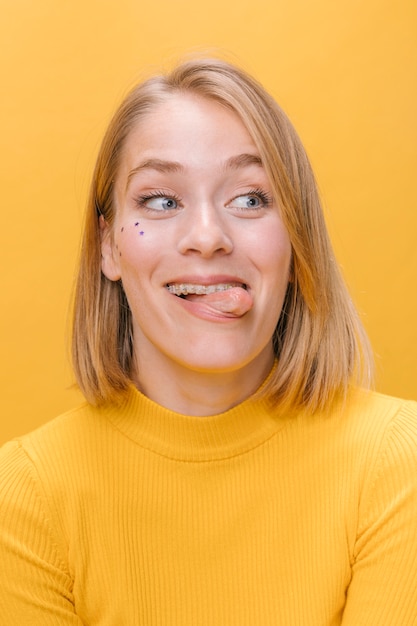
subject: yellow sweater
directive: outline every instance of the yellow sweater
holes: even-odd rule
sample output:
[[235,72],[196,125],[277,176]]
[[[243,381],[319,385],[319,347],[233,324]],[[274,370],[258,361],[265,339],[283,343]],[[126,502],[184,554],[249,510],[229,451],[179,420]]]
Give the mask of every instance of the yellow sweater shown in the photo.
[[264,402],[251,399],[223,414],[205,418],[178,415],[157,405],[133,389],[121,408],[96,409],[85,405],[60,417],[36,431],[3,447],[0,453],[0,624],[6,626],[137,626],[408,626],[417,624],[417,404],[356,390],[345,406],[337,406],[330,415],[280,415]]

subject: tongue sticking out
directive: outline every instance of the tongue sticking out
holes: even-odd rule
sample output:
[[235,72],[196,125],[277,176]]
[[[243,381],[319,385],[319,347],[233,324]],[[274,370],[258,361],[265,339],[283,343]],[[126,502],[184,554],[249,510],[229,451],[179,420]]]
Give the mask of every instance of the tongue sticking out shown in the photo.
[[253,305],[253,299],[246,289],[239,287],[234,287],[221,291],[205,295],[189,294],[185,298],[191,302],[198,302],[201,306],[206,307],[207,312],[216,315],[223,315],[229,317],[240,317],[249,311]]

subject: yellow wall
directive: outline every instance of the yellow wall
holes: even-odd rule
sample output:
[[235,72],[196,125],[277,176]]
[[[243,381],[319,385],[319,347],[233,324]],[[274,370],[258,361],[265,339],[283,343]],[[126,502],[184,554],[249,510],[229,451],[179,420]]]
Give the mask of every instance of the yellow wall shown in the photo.
[[222,49],[260,78],[286,109],[301,134],[316,169],[336,250],[378,356],[378,388],[385,392],[408,397],[417,397],[417,222],[416,189],[417,33],[415,0],[213,0],[203,3],[192,0],[0,0],[1,84],[0,111],[2,198],[0,238],[1,287],[0,330],[2,399],[0,441],[31,429],[79,401],[79,393],[68,390],[72,379],[66,356],[67,312],[87,186],[98,143],[110,114],[128,87],[148,68],[177,58],[192,47]]

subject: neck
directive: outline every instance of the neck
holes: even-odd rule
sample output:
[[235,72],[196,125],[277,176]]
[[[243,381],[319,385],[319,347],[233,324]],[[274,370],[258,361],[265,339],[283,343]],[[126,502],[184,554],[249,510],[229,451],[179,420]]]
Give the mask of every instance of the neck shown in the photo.
[[[262,353],[248,364],[238,369],[230,371],[215,372],[195,371],[177,363],[168,363],[161,362],[158,367],[149,368],[138,356],[136,360],[136,372],[134,379],[138,388],[142,393],[155,402],[171,410],[184,415],[197,416],[206,416],[220,414],[242,402],[256,391],[268,375],[273,365],[274,358],[272,352]],[[159,372],[155,378],[155,371]]]

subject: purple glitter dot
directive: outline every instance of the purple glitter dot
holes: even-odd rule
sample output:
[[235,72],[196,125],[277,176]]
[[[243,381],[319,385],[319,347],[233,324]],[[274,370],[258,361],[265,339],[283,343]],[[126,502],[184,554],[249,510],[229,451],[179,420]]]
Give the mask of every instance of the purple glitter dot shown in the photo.
[[139,235],[140,233],[140,235],[144,235],[144,231],[140,231]]
[[139,224],[139,222],[137,222],[136,221],[135,226],[138,226]]

